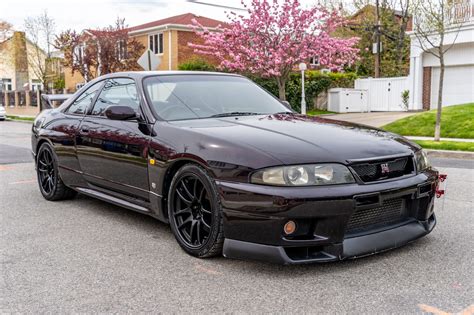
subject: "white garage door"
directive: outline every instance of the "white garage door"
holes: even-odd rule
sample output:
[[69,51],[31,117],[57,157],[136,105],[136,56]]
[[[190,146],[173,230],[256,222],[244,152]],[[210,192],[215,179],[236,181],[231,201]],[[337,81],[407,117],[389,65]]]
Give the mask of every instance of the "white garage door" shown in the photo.
[[[474,102],[474,65],[469,65],[465,66],[451,66],[445,68],[443,96],[443,106],[455,105]],[[431,91],[431,108],[437,108],[440,67],[432,68]]]

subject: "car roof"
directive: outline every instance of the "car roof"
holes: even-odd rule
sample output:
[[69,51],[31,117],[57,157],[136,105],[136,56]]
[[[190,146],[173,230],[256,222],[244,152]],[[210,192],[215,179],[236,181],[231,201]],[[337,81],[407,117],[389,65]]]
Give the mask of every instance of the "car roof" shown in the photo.
[[101,76],[101,78],[106,78],[121,77],[126,76],[136,78],[141,78],[149,76],[174,75],[210,75],[231,76],[235,76],[242,77],[241,75],[229,73],[219,72],[197,71],[127,71],[125,72],[117,72]]

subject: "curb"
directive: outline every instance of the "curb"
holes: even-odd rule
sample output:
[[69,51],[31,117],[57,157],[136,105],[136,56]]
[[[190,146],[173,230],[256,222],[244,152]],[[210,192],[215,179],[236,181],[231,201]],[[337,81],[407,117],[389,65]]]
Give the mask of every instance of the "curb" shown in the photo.
[[423,150],[427,152],[428,156],[432,158],[452,158],[459,159],[474,160],[474,152],[462,151],[441,150],[423,149]]
[[[440,141],[444,141],[447,142],[451,141],[452,142],[464,142],[469,143],[474,142],[474,139],[455,138],[440,138]],[[404,137],[410,140],[430,141],[433,141],[434,138],[432,137],[428,137],[410,136],[406,136]]]
[[5,121],[17,122],[26,123],[33,124],[33,121],[24,120],[20,120],[8,118],[6,118]]

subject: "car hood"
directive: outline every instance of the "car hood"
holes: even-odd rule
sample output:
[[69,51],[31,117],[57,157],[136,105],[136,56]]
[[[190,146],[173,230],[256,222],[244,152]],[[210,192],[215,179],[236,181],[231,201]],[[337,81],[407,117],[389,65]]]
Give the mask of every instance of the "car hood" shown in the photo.
[[408,155],[419,149],[417,145],[400,136],[367,126],[340,121],[301,115],[285,114],[281,115],[277,115],[228,117],[224,118],[189,120],[170,123],[181,128],[185,128],[195,133],[207,136],[214,141],[218,138],[227,143],[231,142],[240,147],[247,146],[253,151],[258,150],[285,164],[332,162],[347,163],[354,160],[360,160],[397,155]]

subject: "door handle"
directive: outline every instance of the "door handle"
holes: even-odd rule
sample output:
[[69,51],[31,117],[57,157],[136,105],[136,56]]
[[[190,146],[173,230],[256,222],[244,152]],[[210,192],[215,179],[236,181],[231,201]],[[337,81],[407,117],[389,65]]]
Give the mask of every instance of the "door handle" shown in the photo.
[[89,129],[86,127],[82,127],[81,130],[82,132],[87,133],[89,132]]

